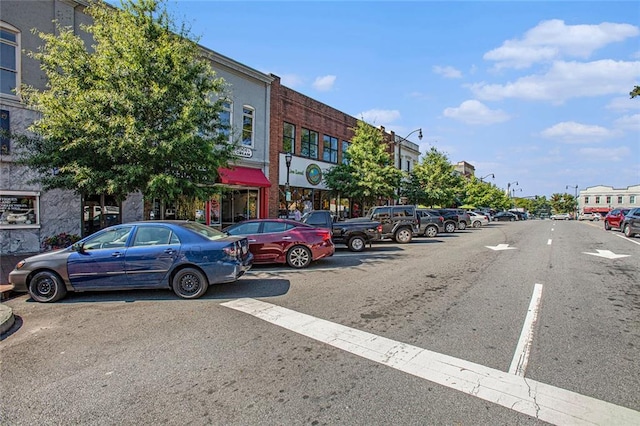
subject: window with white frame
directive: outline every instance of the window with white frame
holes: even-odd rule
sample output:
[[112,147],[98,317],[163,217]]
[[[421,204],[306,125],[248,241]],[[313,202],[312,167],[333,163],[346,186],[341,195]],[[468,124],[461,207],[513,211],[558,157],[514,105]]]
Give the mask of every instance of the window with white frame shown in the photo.
[[600,204],[600,196],[596,196],[595,199],[595,204]]
[[587,204],[589,203],[589,196],[584,196],[584,203]]
[[623,202],[623,196],[618,196],[617,199],[618,204],[622,204]]
[[630,204],[635,204],[636,202],[636,197],[633,195],[631,195],[630,198]]
[[243,110],[242,145],[252,147],[254,138],[254,114],[255,110],[250,106],[244,104]]
[[17,96],[16,91],[20,84],[20,31],[16,28],[4,22],[0,21],[0,95]]
[[612,201],[612,197],[610,196],[606,196],[606,204],[611,204]]
[[227,141],[231,142],[232,116],[232,104],[229,100],[222,101],[222,109],[219,114],[219,118],[220,128],[219,133],[226,137]]
[[39,225],[39,198],[40,194],[37,192],[0,191],[0,226],[4,228],[9,227],[31,227]]

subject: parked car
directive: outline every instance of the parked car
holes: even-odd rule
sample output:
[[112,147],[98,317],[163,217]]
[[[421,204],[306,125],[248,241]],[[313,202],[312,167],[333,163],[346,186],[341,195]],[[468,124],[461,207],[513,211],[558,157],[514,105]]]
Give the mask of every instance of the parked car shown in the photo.
[[501,211],[503,212],[499,212],[494,215],[494,221],[510,221],[512,222],[518,220],[516,215],[513,213],[505,211]]
[[[459,213],[454,209],[437,209],[436,211],[444,217],[445,221],[445,231],[450,233],[458,229],[462,230],[466,229],[467,223],[463,219],[462,221]],[[452,229],[451,223],[455,224]]]
[[293,268],[304,268],[308,266],[314,261],[334,255],[335,246],[331,238],[331,231],[290,219],[253,219],[232,225],[222,231],[229,235],[247,237],[249,241],[249,248],[254,257],[254,264],[278,263],[287,264]]
[[597,215],[591,212],[584,212],[578,215],[578,220],[581,221],[586,220],[593,221],[595,220],[596,221],[600,219],[599,215]]
[[230,237],[212,228],[195,222],[181,221],[154,221],[129,223],[106,228],[81,240],[67,248],[36,255],[20,261],[9,275],[9,281],[17,292],[28,292],[37,302],[54,302],[64,297],[68,291],[120,290],[131,289],[171,289],[182,298],[193,299],[204,295],[211,284],[234,282],[250,268],[253,260],[247,239],[242,237]]
[[621,228],[625,235],[625,236],[630,237],[640,234],[640,208],[634,208],[629,211],[625,216],[621,225]]
[[[400,244],[409,243],[414,235],[418,235],[420,223],[416,211],[415,205],[397,205],[395,206],[377,206],[372,208],[369,213],[368,219],[372,221],[380,222],[382,226],[382,238],[390,238]],[[348,221],[357,221],[363,219],[351,219]]]
[[526,212],[518,210],[509,210],[509,211],[517,216],[517,220],[526,220],[528,219],[528,215]]
[[366,220],[348,221],[339,221],[327,210],[313,210],[304,214],[300,222],[317,227],[331,230],[332,240],[335,244],[346,244],[350,251],[358,252],[363,251],[367,244],[371,244],[372,241],[380,240],[382,233],[382,226],[379,222]]
[[622,224],[624,217],[630,210],[629,208],[617,208],[610,211],[605,215],[604,220],[604,229],[609,230],[612,228],[618,228],[622,231]]
[[480,214],[476,212],[468,212],[471,222],[471,226],[475,228],[479,228],[479,227],[487,225],[489,222],[489,218],[485,215]]
[[8,224],[31,224],[35,222],[35,214],[33,208],[25,211],[14,211],[10,212],[6,215],[5,220]]
[[445,222],[444,217],[437,212],[432,210],[418,208],[416,211],[418,216],[420,220],[419,230],[418,234],[421,236],[434,237],[438,235],[438,233],[445,233]]
[[570,214],[568,213],[555,213],[557,214],[553,214],[549,217],[552,219],[559,220],[571,220],[572,218]]

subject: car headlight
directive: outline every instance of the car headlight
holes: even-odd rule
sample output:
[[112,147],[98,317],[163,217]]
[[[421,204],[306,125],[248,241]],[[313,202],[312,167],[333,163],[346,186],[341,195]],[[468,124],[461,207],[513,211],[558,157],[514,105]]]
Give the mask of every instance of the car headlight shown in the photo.
[[16,264],[15,269],[20,269],[25,265],[26,261],[24,258],[23,260],[22,260]]

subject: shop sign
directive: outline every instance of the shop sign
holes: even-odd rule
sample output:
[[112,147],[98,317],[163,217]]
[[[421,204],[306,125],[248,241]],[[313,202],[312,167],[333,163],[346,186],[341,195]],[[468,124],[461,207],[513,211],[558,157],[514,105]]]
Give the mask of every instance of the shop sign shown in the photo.
[[320,168],[317,164],[313,163],[307,166],[305,173],[307,181],[311,184],[315,186],[322,182],[322,172]]
[[239,157],[246,158],[250,158],[253,156],[253,152],[250,148],[246,147],[238,147],[234,150],[234,154],[238,156]]

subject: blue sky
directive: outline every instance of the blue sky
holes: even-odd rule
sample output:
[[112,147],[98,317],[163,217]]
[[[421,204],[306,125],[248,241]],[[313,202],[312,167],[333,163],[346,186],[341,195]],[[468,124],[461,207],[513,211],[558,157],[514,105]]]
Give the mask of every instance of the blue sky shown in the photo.
[[515,196],[547,195],[603,184],[621,188],[640,183],[640,98],[629,100],[629,91],[640,82],[640,4],[636,1],[538,1],[534,2],[498,1],[416,1],[398,2],[332,1],[298,2],[190,1],[168,0],[176,21],[190,24],[192,32],[204,46],[258,70],[280,76],[285,85],[351,115],[404,136],[421,127],[425,136],[420,142],[415,134],[408,139],[419,144],[423,153],[433,146],[447,154],[451,162],[467,161],[475,166],[478,178],[493,173],[496,179],[486,179],[504,189],[508,183],[517,182]]

